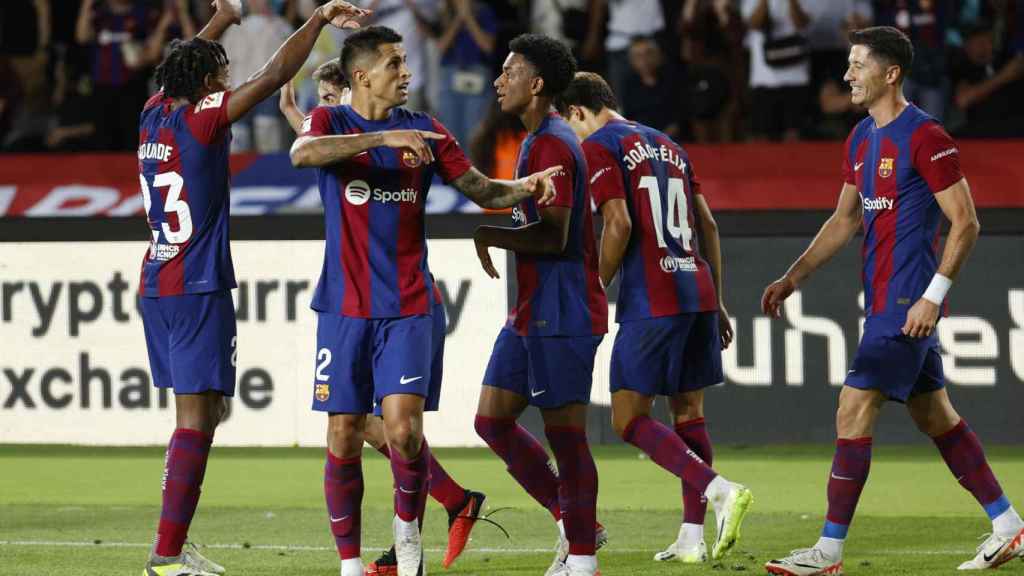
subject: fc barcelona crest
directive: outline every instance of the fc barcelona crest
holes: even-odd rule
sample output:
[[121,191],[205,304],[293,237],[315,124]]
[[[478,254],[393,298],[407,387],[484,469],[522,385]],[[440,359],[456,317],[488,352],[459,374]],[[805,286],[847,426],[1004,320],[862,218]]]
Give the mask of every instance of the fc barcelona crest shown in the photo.
[[414,168],[420,165],[421,162],[419,157],[411,151],[406,150],[402,152],[402,161],[404,165],[410,168]]
[[894,158],[881,158],[879,164],[878,173],[881,178],[887,178],[893,174]]
[[315,386],[315,392],[314,394],[317,401],[322,402],[326,402],[329,398],[330,393],[329,390],[329,384],[325,383],[316,383]]

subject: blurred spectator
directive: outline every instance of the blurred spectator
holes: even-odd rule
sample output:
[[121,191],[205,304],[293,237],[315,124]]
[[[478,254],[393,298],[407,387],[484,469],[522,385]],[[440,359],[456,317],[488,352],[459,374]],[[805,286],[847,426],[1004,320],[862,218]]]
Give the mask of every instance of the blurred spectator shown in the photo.
[[739,115],[740,96],[744,89],[745,72],[743,44],[744,24],[737,8],[730,0],[686,0],[680,15],[679,27],[682,39],[681,54],[687,65],[687,84],[689,88],[689,101],[688,110],[694,137],[698,142],[728,142],[736,139],[736,127]]
[[167,10],[163,15],[144,0],[83,0],[76,25],[76,41],[89,49],[93,95],[104,105],[97,108],[95,121],[99,148],[107,150],[127,150],[136,148],[138,139],[138,116],[147,98],[147,71],[159,60],[166,32],[173,22],[174,14]]
[[51,18],[48,0],[4,0],[0,5],[0,55],[7,56],[9,65],[13,68],[26,100],[26,105],[34,112],[44,111],[49,98],[44,93],[46,89],[46,78],[47,50],[50,44],[51,32]]
[[616,95],[625,94],[627,82],[630,76],[629,48],[631,40],[636,37],[656,37],[665,28],[664,17],[660,3],[654,0],[591,0],[587,34],[581,53],[584,61],[596,61],[601,59],[602,45],[601,41],[602,25],[608,15],[607,29],[603,44],[607,67],[605,77]]
[[811,19],[807,32],[811,55],[811,94],[816,105],[811,123],[813,136],[834,139],[844,138],[863,114],[851,102],[849,86],[843,79],[848,63],[849,48],[848,33],[870,25],[873,21],[873,8],[869,0],[801,0]]
[[628,51],[631,73],[624,92],[615,95],[622,100],[622,108],[624,115],[632,120],[662,131],[672,138],[677,138],[680,134],[680,119],[684,110],[680,104],[681,84],[673,67],[667,63],[661,48],[655,39],[640,37],[632,40]]
[[534,0],[531,4],[530,18],[531,22],[530,31],[536,33],[544,34],[561,40],[571,47],[575,55],[580,58],[579,51],[587,35],[588,17],[587,12],[588,0]]
[[[292,28],[283,17],[273,12],[268,0],[247,0],[248,13],[244,15],[239,25],[228,28],[221,40],[231,64],[231,87],[236,88],[242,84],[272,58],[277,49],[292,33]],[[244,117],[231,125],[232,137],[231,152],[257,151],[263,153],[284,150],[285,138],[283,118],[278,110],[276,97],[271,97],[258,104]]]
[[951,60],[951,77],[954,89],[954,104],[965,112],[967,123],[957,134],[969,137],[1008,137],[1024,135],[1024,116],[1018,111],[1020,102],[1024,101],[1024,46],[1011,46],[1000,55],[996,53],[994,31],[990,22],[980,21],[962,31],[963,47],[955,51]]
[[441,56],[440,101],[437,106],[439,118],[460,143],[466,144],[474,127],[478,125],[487,113],[488,104],[493,98],[492,79],[492,56],[495,50],[497,23],[494,13],[491,8],[482,3],[469,0],[447,0],[446,7],[442,14],[441,34],[437,40],[437,49]]
[[65,50],[59,50],[55,53],[56,58],[53,104],[55,108],[53,123],[45,138],[44,144],[47,150],[66,152],[92,150],[97,146],[97,137],[95,119],[97,115],[97,105],[89,77],[67,60]]
[[904,82],[904,93],[906,98],[939,120],[944,121],[948,97],[948,82],[946,78],[946,41],[948,22],[953,13],[953,0],[876,0],[876,23],[880,25],[896,26],[909,36],[914,46],[914,59],[909,76]]
[[500,107],[496,102],[492,102],[484,119],[478,128],[474,130],[469,144],[468,153],[474,165],[483,173],[493,178],[514,179],[520,146],[526,137],[526,132],[518,116],[501,112]]
[[769,138],[775,140],[781,138],[788,141],[798,139],[803,117],[809,96],[810,73],[809,50],[806,38],[810,17],[802,5],[803,0],[743,0],[742,13],[748,25],[747,44],[750,52],[751,128],[753,139]]
[[21,85],[17,78],[13,69],[5,56],[0,55],[0,150],[8,147],[9,141],[15,137],[11,132],[14,117],[20,108],[21,100]]

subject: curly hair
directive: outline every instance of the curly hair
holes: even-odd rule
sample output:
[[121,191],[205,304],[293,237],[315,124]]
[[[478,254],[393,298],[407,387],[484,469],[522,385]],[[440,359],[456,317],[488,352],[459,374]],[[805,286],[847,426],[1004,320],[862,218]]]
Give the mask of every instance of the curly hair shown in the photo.
[[586,108],[595,114],[606,108],[617,111],[618,105],[616,98],[610,86],[600,75],[592,72],[578,72],[565,90],[555,98],[555,106],[559,113],[565,115],[570,105],[579,106]]
[[577,70],[577,63],[568,47],[559,41],[547,36],[539,34],[521,34],[512,40],[509,45],[510,51],[524,56],[526,60],[532,64],[544,82],[544,86],[541,92],[543,96],[554,97],[564,91],[569,85]]
[[325,62],[316,68],[312,75],[313,80],[318,82],[322,81],[341,88],[349,88],[350,84],[341,66],[338,58],[336,58]]
[[170,44],[170,50],[155,72],[156,81],[168,98],[184,98],[194,104],[198,102],[205,86],[205,79],[208,74],[216,75],[229,63],[225,50],[219,43],[196,37],[185,41],[175,40]]
[[383,44],[401,43],[403,39],[401,35],[392,29],[384,26],[370,26],[358,30],[345,39],[339,58],[341,69],[346,76],[351,77],[353,64],[358,57],[367,52],[376,52],[379,46]]

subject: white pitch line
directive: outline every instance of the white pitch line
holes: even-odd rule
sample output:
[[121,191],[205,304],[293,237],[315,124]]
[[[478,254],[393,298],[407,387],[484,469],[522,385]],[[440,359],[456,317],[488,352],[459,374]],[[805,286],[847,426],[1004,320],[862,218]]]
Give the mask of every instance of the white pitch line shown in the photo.
[[[0,540],[0,546],[47,547],[96,547],[119,548],[150,548],[152,543],[121,542],[67,541],[37,540]],[[269,551],[315,552],[335,551],[335,547],[294,545],[260,544],[245,545],[234,543],[223,543],[221,544],[202,544],[200,548],[221,549],[247,549]],[[874,556],[928,556],[969,555],[974,551],[965,549],[931,550],[912,550],[877,550],[860,556],[867,558]],[[552,552],[554,548],[470,548],[464,552],[491,554],[548,553]],[[629,548],[601,548],[600,555],[610,554],[652,553],[661,550],[655,549]],[[372,547],[362,547],[365,552],[382,552],[386,548]],[[425,548],[424,552],[443,553],[446,549],[436,548]],[[739,552],[736,557],[745,557],[747,553]]]

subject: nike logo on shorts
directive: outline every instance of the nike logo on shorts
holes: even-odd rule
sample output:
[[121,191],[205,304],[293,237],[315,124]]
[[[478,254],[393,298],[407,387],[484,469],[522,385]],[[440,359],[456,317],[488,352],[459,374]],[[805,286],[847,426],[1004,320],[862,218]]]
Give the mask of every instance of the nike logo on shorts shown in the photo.
[[531,397],[536,397],[545,393],[548,390],[541,390],[539,391],[531,390]]
[[400,377],[400,383],[401,385],[405,385],[414,382],[423,378],[423,376],[419,376],[411,378],[406,378],[404,375]]

